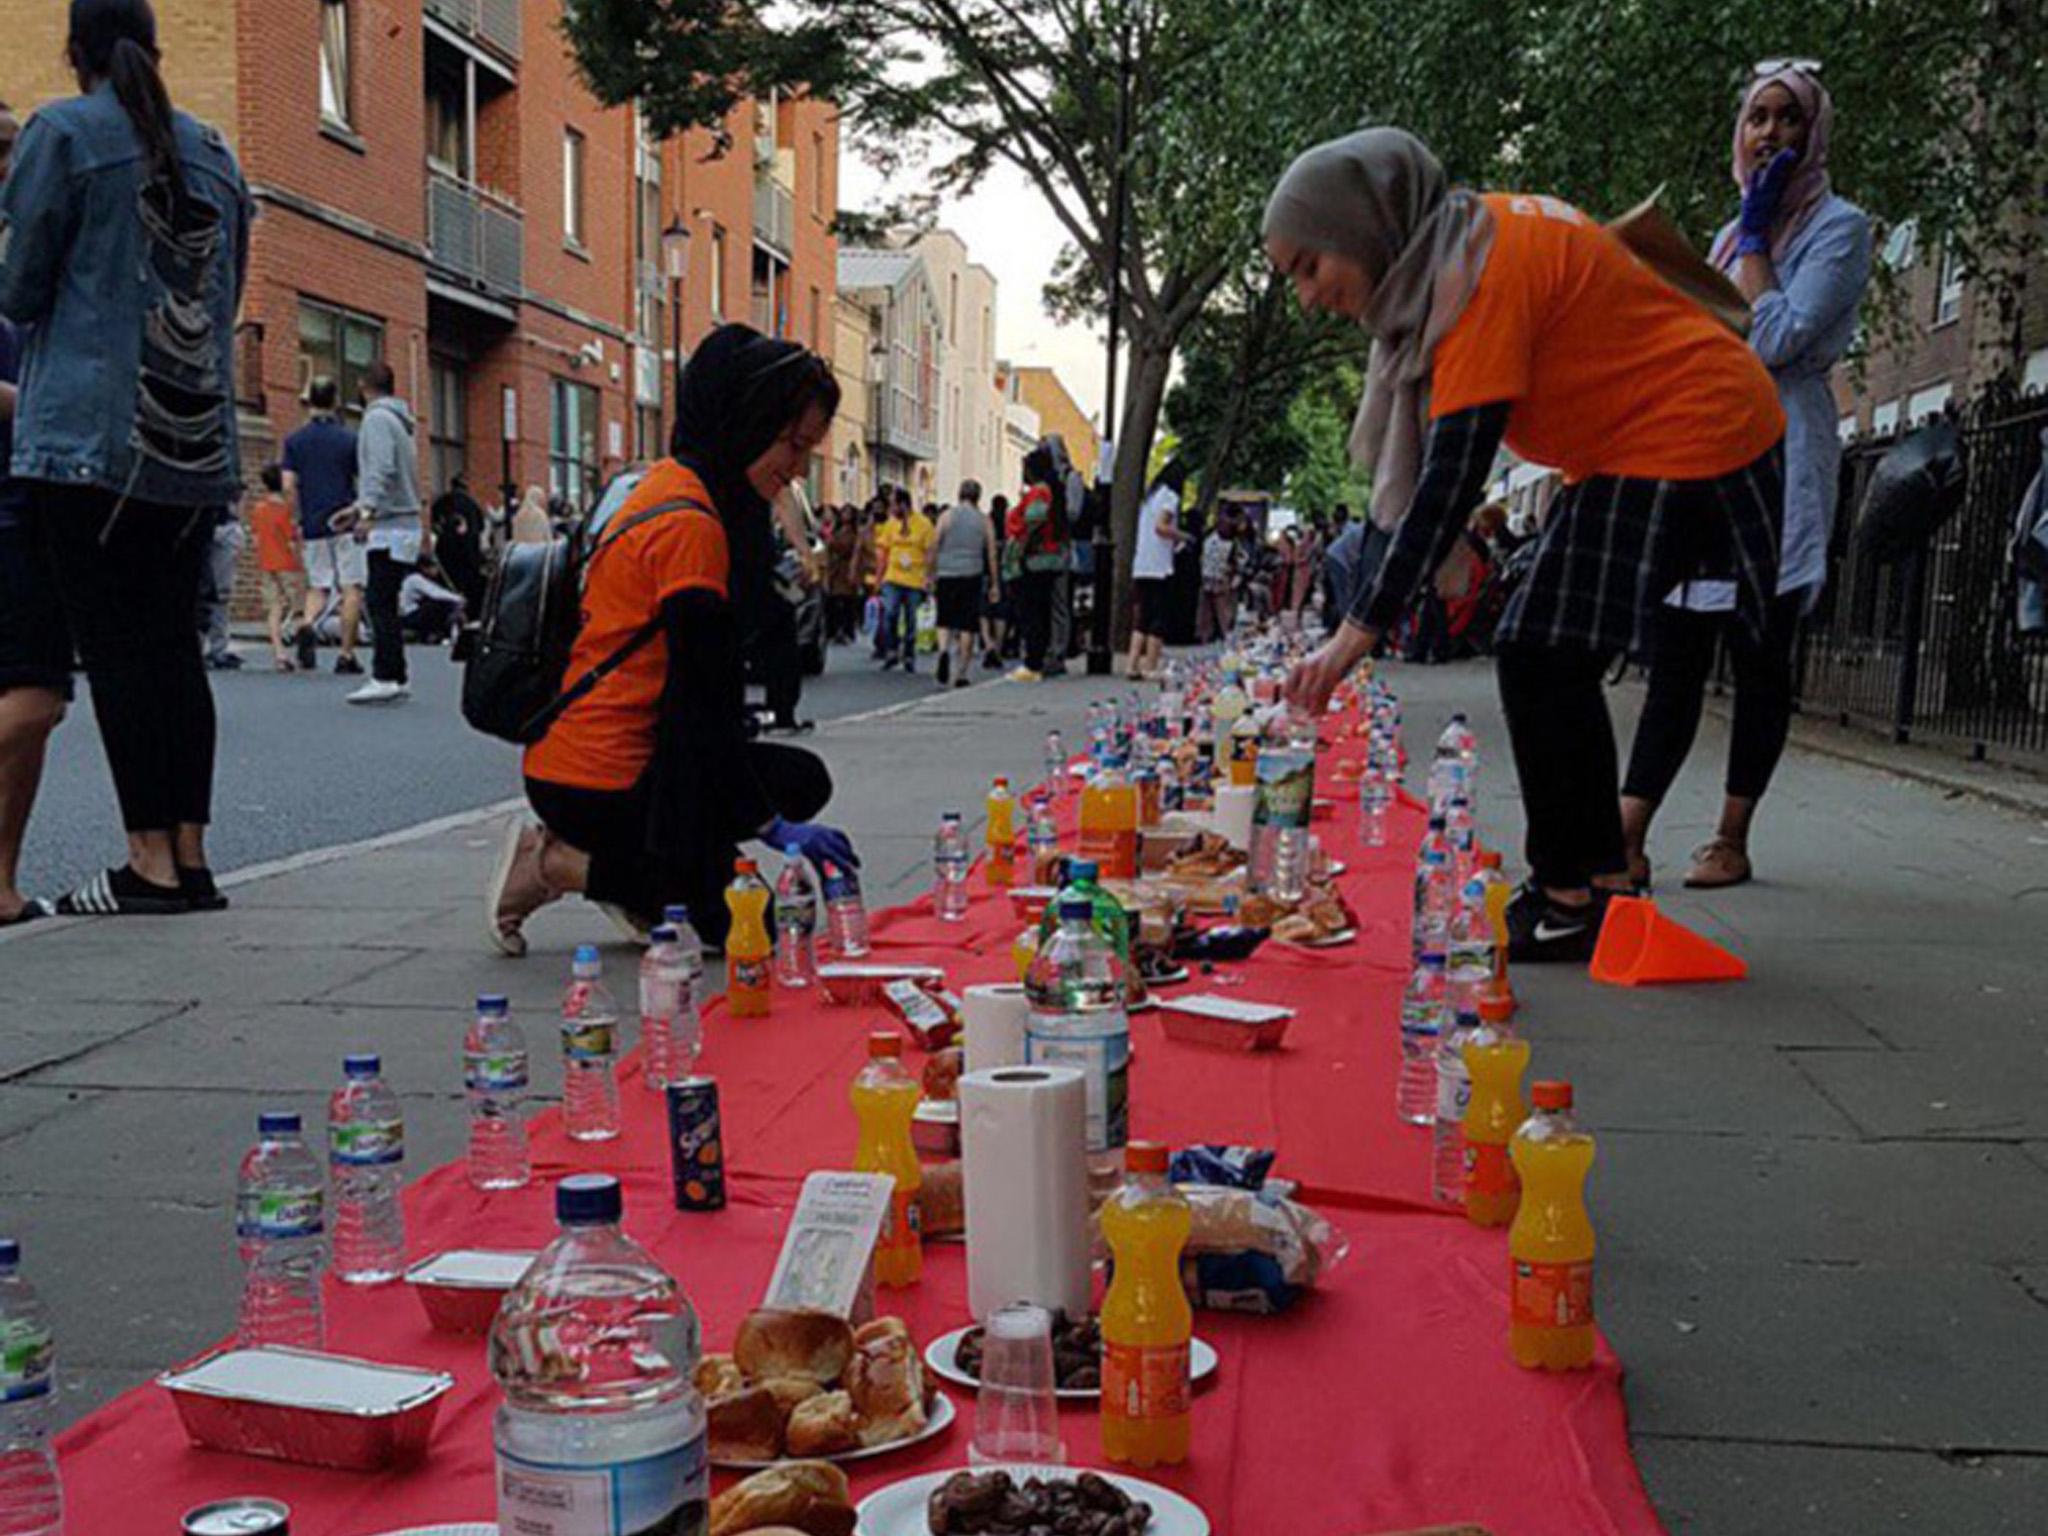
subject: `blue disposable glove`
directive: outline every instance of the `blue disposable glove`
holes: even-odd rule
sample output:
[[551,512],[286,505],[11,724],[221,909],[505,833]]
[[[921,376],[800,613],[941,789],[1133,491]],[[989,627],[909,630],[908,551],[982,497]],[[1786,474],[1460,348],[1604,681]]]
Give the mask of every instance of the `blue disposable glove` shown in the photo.
[[1798,150],[1788,148],[1779,151],[1766,165],[1752,172],[1741,200],[1737,252],[1741,255],[1764,254],[1769,250],[1771,228],[1776,219],[1784,194],[1800,158]]
[[822,875],[824,862],[828,861],[844,869],[858,870],[860,861],[852,843],[843,831],[821,823],[789,822],[778,816],[761,832],[761,839],[780,851],[794,846]]

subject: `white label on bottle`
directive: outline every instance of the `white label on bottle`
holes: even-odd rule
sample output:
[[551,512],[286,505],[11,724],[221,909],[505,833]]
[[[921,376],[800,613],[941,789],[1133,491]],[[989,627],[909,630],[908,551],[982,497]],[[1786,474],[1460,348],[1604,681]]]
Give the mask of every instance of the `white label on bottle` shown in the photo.
[[1071,1067],[1082,1073],[1086,1098],[1086,1145],[1091,1154],[1117,1150],[1128,1141],[1128,1088],[1129,1034],[1112,1034],[1079,1038],[1043,1034],[1027,1026],[1025,1058],[1027,1064]]
[[1440,1121],[1455,1121],[1462,1125],[1471,1097],[1470,1076],[1439,1070],[1437,1080],[1437,1097],[1436,1118]]
[[498,1526],[503,1536],[638,1536],[645,1532],[698,1536],[708,1525],[708,1468],[702,1436],[656,1456],[596,1467],[557,1465],[526,1460],[498,1450]]

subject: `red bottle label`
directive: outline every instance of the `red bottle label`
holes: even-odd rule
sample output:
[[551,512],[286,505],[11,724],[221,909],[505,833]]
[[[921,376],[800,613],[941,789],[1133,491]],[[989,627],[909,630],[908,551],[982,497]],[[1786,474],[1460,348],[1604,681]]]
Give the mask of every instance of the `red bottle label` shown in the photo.
[[1588,1261],[1556,1264],[1513,1260],[1511,1280],[1511,1320],[1516,1325],[1534,1328],[1565,1328],[1590,1324],[1593,1320],[1592,1263]]
[[1506,1145],[1472,1142],[1467,1140],[1464,1153],[1466,1191],[1468,1196],[1502,1196],[1515,1192],[1518,1187],[1518,1178]]
[[1190,1350],[1187,1343],[1167,1347],[1123,1345],[1105,1341],[1103,1348],[1103,1375],[1102,1400],[1106,1411],[1128,1421],[1156,1421],[1176,1418],[1189,1412],[1190,1386]]

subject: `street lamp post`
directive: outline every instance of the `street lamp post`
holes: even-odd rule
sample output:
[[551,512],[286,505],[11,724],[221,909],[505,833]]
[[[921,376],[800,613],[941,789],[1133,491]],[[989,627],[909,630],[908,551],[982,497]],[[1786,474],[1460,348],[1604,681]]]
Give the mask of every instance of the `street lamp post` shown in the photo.
[[687,275],[691,234],[687,223],[679,210],[661,233],[661,245],[670,291],[670,365],[666,386],[671,399],[679,402],[679,378],[682,361],[682,304],[684,283]]

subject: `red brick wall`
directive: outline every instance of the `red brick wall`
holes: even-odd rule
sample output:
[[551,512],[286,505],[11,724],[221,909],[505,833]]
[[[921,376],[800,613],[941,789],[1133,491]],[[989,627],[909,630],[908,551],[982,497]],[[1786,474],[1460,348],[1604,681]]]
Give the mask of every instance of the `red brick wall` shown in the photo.
[[[784,137],[796,147],[795,233],[791,274],[791,330],[793,337],[829,359],[833,349],[833,317],[836,294],[837,239],[830,230],[838,202],[838,110],[827,103],[804,99],[784,104],[788,117]],[[819,292],[818,334],[813,331],[809,295],[813,287]]]
[[[632,116],[629,110],[601,109],[580,87],[559,32],[560,0],[527,0],[524,18],[524,53],[519,68],[521,200],[525,215],[526,286],[625,331],[631,323],[620,273],[631,271]],[[584,252],[570,251],[564,239],[563,141],[566,128],[578,129],[585,137]]]

